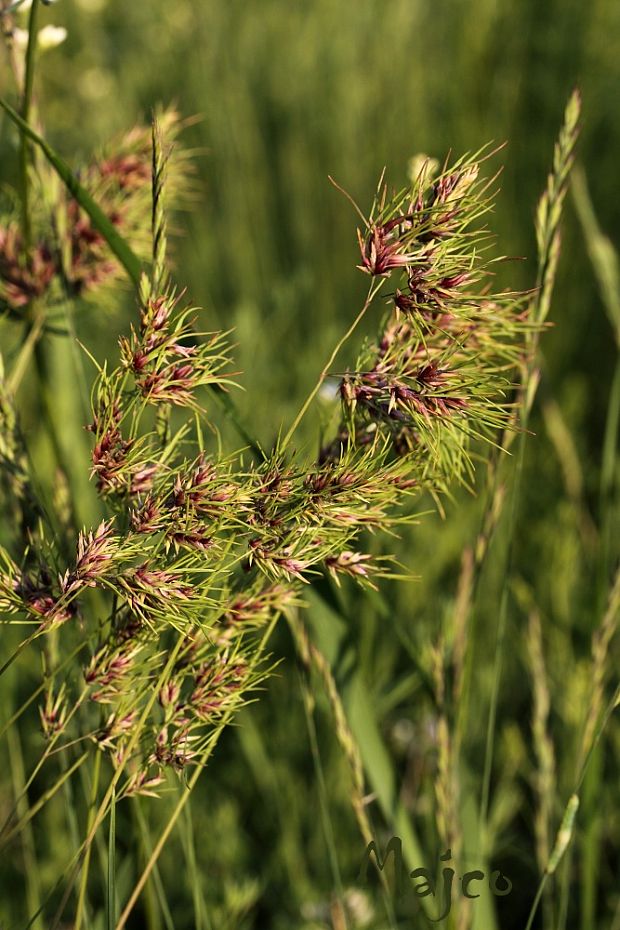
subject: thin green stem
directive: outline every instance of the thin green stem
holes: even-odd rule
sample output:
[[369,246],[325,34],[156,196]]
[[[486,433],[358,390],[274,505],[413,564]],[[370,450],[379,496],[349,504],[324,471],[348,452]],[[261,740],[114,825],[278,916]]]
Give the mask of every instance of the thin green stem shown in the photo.
[[[26,700],[13,714],[9,720],[0,729],[0,739],[5,734],[20,717],[45,689],[46,685],[45,680]],[[57,670],[57,674],[68,666],[84,647],[87,644],[83,643],[66,657]]]
[[545,873],[540,883],[534,900],[531,908],[525,930],[531,930],[532,925],[548,878],[548,874]]
[[[77,713],[83,702],[87,693],[88,692],[84,691],[71,709],[65,720],[63,729],[56,732],[49,742],[30,775],[24,786],[24,793],[28,790],[45,763],[52,754],[54,746],[68,726],[73,716]],[[14,815],[16,808],[14,807],[0,829],[0,837],[3,837],[5,831],[8,827]],[[3,839],[0,845],[4,843]]]
[[183,811],[183,823],[179,826],[186,857],[188,874],[187,878],[193,901],[195,930],[212,930],[204,897],[202,875],[198,865],[196,853],[196,842],[193,823],[190,801]]
[[[91,854],[91,846],[89,846],[86,851],[83,863],[79,889],[77,907],[74,926],[74,930],[81,930],[81,925],[86,909],[86,896]],[[95,756],[92,787],[87,825],[87,831],[90,831],[94,818],[98,791],[101,766],[101,752],[97,752]]]
[[525,453],[525,440],[528,417],[528,409],[524,407],[522,418],[522,432],[519,438],[519,445],[516,475],[512,493],[512,498],[507,531],[509,540],[504,572],[504,583],[502,587],[497,629],[492,690],[487,724],[480,810],[480,826],[481,836],[487,820],[489,801],[495,729],[502,672],[508,609],[508,581],[512,569],[514,554],[514,540],[516,521],[519,503]]
[[[202,754],[191,777],[188,782],[186,790],[182,794],[157,842],[149,859],[117,923],[115,930],[122,930],[126,923],[162,851],[173,828],[189,799],[193,788],[196,784],[222,733],[236,709],[232,707],[222,718],[209,743]],[[277,614],[271,621],[261,639],[254,656],[253,664],[257,665],[278,619]]]
[[381,279],[371,285],[364,303],[361,309],[345,333],[337,343],[321,373],[315,386],[306,399],[285,437],[279,444],[279,451],[283,452],[288,445],[292,437],[312,402],[318,393],[325,379],[328,375],[334,361],[343,346],[351,336],[363,318],[385,280]]
[[81,755],[71,767],[67,769],[51,788],[46,791],[38,800],[37,802],[28,809],[28,813],[10,830],[6,834],[3,838],[3,846],[7,844],[24,829],[27,824],[31,822],[36,815],[56,794],[63,786],[65,782],[83,763],[89,755],[88,749]]
[[[150,930],[160,930],[161,920],[156,908],[158,902],[166,930],[174,930],[174,924],[168,903],[162,879],[157,865],[154,865],[152,873],[152,884],[154,888],[154,894],[150,883],[145,886],[145,899],[144,903],[147,925]],[[135,818],[140,836],[142,847],[142,856],[144,864],[148,862],[152,852],[152,843],[148,824],[141,807],[141,800],[139,796],[131,797],[132,805],[132,812]]]
[[4,663],[0,668],[0,678],[4,674],[25,648],[41,635],[41,629],[37,627],[37,630],[20,643],[18,647]]
[[172,669],[184,642],[183,637],[179,636],[155,685],[133,732],[125,748],[123,759],[116,769],[84,841],[71,860],[69,866],[71,870],[64,893],[52,922],[50,930],[56,930],[59,924],[78,874],[81,862],[97,831],[107,814],[117,786],[124,772],[126,760],[130,758],[138,744],[148,717],[164,683],[167,679]]
[[43,314],[40,314],[33,319],[32,325],[27,330],[24,336],[19,352],[7,381],[7,386],[11,395],[15,395],[26,372],[27,368],[36,346],[42,334],[44,326],[45,319]]
[[[41,898],[41,885],[32,824],[28,823],[24,829],[21,839],[25,869],[26,893],[28,912],[39,911]],[[25,776],[23,756],[20,737],[18,728],[11,728],[8,735],[9,757],[18,814],[23,817],[28,813],[28,800],[24,791]],[[39,917],[33,925],[33,930],[43,930],[43,925]]]
[[344,898],[344,892],[336,848],[335,838],[327,802],[328,796],[319,749],[314,714],[314,701],[309,686],[306,673],[299,669],[299,681],[301,689],[313,764],[318,787],[320,816],[329,859],[330,867],[338,901],[342,902]]

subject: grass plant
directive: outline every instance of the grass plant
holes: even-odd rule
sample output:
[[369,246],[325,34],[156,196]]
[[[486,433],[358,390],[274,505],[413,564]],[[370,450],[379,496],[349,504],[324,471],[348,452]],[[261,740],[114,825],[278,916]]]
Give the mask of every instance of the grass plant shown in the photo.
[[[367,204],[348,192],[364,170],[380,171],[383,141],[348,166],[325,141],[325,197],[333,196],[317,271],[294,263],[307,233],[287,198],[300,156],[280,123],[269,126],[268,83],[286,95],[274,57],[242,137],[230,126],[240,162],[268,130],[275,152],[257,156],[237,203],[223,165],[213,199],[240,211],[236,230],[201,233],[213,278],[209,313],[194,306],[192,246],[178,242],[179,211],[192,207],[195,234],[202,154],[193,145],[198,124],[169,105],[98,148],[58,133],[64,122],[45,85],[47,48],[65,37],[50,30],[45,0],[0,5],[6,47],[0,108],[16,154],[7,171],[0,215],[0,612],[4,641],[0,685],[5,707],[0,732],[9,766],[0,778],[0,916],[8,928],[281,928],[320,930],[441,926],[455,930],[620,927],[620,903],[612,880],[618,855],[616,710],[620,686],[614,673],[620,605],[617,534],[620,402],[618,257],[597,216],[583,168],[573,169],[583,107],[579,91],[570,95],[532,227],[537,264],[531,279],[495,245],[503,150],[476,128],[468,154],[410,157],[407,180],[392,186],[384,169]],[[561,284],[562,233],[571,186],[579,227],[569,225],[568,248],[586,254],[614,337],[610,387],[597,388],[600,463],[552,387],[559,356],[550,321]],[[129,10],[121,28],[115,4],[76,2],[75,30],[97,14],[122,42],[145,13]],[[225,35],[237,12],[195,11],[189,2],[165,16]],[[291,23],[249,34],[252,12],[239,16],[238,47],[252,45],[259,58]],[[380,18],[379,33],[400,50],[395,24],[441,27],[395,2],[395,23]],[[351,52],[320,44],[350,93]],[[243,79],[232,69],[221,86],[225,99],[244,111]],[[345,14],[320,4],[301,26],[308,32]],[[377,863],[389,847],[398,852],[384,869],[359,871],[373,843]],[[290,335],[299,371],[291,381],[281,358]],[[352,27],[362,37],[374,19],[369,1]],[[236,281],[240,281],[234,321],[222,309]],[[264,203],[272,204],[270,238],[260,233]],[[559,484],[556,512],[540,496]],[[464,874],[483,885],[469,898]],[[481,26],[494,16],[480,0]],[[286,168],[269,175],[284,151]],[[343,307],[329,320],[324,305]]]

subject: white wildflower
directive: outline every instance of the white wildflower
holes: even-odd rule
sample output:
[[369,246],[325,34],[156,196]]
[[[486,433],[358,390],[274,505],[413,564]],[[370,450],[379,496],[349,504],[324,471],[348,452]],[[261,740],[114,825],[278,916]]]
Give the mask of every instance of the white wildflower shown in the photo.
[[58,46],[66,40],[68,34],[66,28],[58,26],[54,26],[50,24],[42,28],[38,34],[37,38],[39,47],[43,50],[50,49]]

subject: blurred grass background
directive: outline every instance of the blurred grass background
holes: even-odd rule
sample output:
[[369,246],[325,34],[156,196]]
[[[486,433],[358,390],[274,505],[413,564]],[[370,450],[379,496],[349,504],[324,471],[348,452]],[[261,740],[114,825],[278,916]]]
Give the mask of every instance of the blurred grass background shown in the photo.
[[[281,423],[290,423],[338,337],[363,300],[367,282],[356,269],[355,214],[326,178],[331,174],[367,209],[383,166],[395,187],[405,183],[408,158],[421,151],[439,158],[507,140],[508,146],[493,162],[504,167],[493,224],[501,253],[525,259],[498,266],[502,285],[528,289],[535,279],[534,210],[546,178],[565,100],[574,84],[582,88],[584,117],[580,151],[599,225],[617,243],[620,224],[617,171],[620,142],[620,5],[612,0],[487,0],[432,2],[428,0],[254,0],[160,0],[129,4],[119,0],[66,0],[45,12],[45,20],[68,27],[67,44],[44,54],[38,76],[38,101],[49,140],[73,163],[148,116],[154,104],[174,102],[184,116],[200,116],[183,136],[197,151],[194,208],[175,217],[177,280],[206,311],[207,328],[234,328],[244,393],[236,398],[257,436],[271,445]],[[543,337],[544,377],[527,452],[515,541],[515,586],[508,627],[509,648],[500,695],[489,843],[490,856],[514,881],[512,896],[496,900],[501,930],[523,927],[537,882],[533,834],[532,693],[525,642],[528,609],[540,610],[552,697],[550,726],[558,755],[556,826],[573,784],[575,744],[588,685],[590,638],[600,616],[605,585],[590,524],[601,524],[599,492],[603,431],[617,351],[580,226],[569,197],[561,263],[551,317],[556,326]],[[273,651],[286,659],[260,699],[225,737],[193,803],[191,817],[161,858],[161,874],[173,924],[149,897],[132,926],[280,928],[336,928],[329,901],[337,885],[355,886],[364,847],[349,805],[350,778],[319,686],[316,720],[325,788],[319,786],[291,638],[283,625]],[[313,602],[311,617],[321,643],[332,658],[352,715],[369,714],[366,752],[377,732],[389,750],[389,777],[420,838],[427,865],[442,851],[435,829],[436,710],[424,687],[431,668],[430,648],[453,610],[461,553],[477,532],[482,503],[463,492],[447,505],[447,520],[429,515],[398,544],[397,555],[420,580],[383,586],[388,612],[371,599],[347,590],[347,625]],[[620,733],[612,728],[583,805],[580,833],[562,887],[569,889],[568,927],[620,927],[618,886],[620,827]],[[483,579],[475,617],[474,695],[466,743],[464,832],[477,849],[475,805],[485,738],[504,542],[502,534]],[[73,373],[62,344],[56,345],[59,416],[78,425],[65,433],[85,520],[96,516],[96,503],[86,487],[87,451]],[[86,305],[78,315],[78,335],[101,356],[115,351],[115,332],[126,329],[133,310],[129,293],[113,306]],[[359,885],[348,926],[383,927],[380,901]],[[120,821],[120,875],[131,888],[135,823]],[[0,148],[5,181],[16,169],[16,137],[3,121]],[[369,809],[379,837],[397,832],[373,804]],[[53,877],[57,851],[53,822],[49,827],[47,878]],[[337,864],[331,861],[320,805],[325,803]],[[187,840],[194,833],[198,876]],[[153,830],[162,815],[149,804]],[[307,444],[316,443],[316,429],[307,428]]]

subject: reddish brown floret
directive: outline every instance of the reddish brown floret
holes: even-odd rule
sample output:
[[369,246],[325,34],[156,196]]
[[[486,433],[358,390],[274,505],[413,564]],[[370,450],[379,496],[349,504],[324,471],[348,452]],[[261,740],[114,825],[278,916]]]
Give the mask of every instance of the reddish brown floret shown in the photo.
[[358,229],[358,238],[363,264],[357,267],[373,276],[387,276],[393,269],[405,267],[415,260],[415,253],[407,251],[411,239],[410,235],[399,236],[399,227],[411,227],[411,216],[401,216],[381,225],[372,225],[365,239]]

